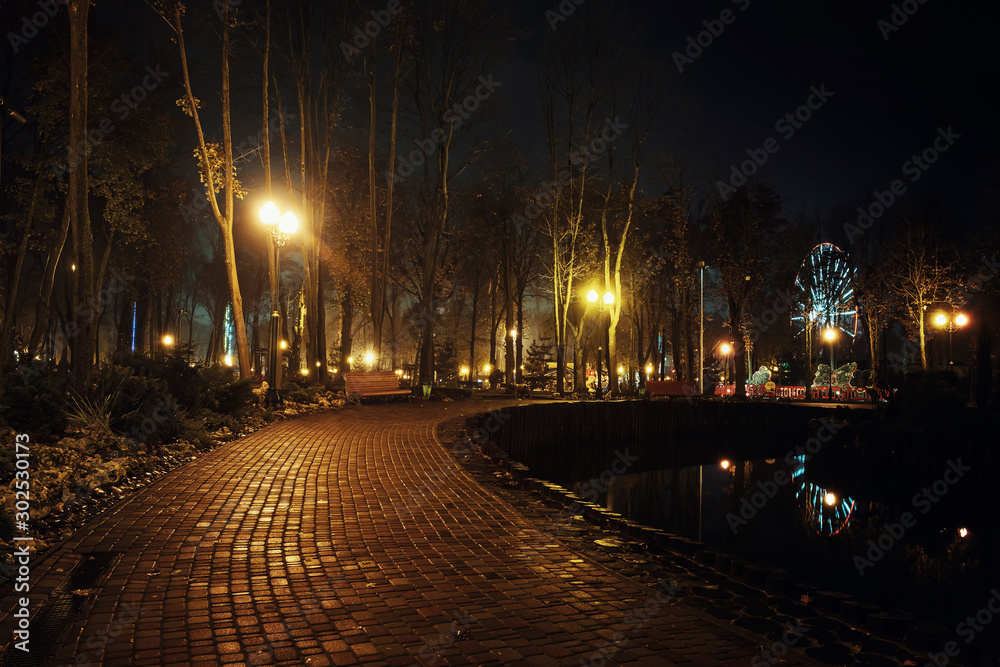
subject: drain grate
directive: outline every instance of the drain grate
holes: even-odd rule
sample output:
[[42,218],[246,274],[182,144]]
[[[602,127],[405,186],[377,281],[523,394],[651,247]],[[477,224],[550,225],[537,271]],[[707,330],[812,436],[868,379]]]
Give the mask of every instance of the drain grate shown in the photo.
[[55,590],[42,604],[38,611],[32,616],[30,629],[31,635],[29,646],[33,649],[27,653],[17,650],[11,643],[2,658],[2,664],[20,667],[33,667],[51,664],[51,660],[62,645],[70,629],[84,607],[106,576],[122,556],[118,552],[96,552],[85,555],[72,569]]

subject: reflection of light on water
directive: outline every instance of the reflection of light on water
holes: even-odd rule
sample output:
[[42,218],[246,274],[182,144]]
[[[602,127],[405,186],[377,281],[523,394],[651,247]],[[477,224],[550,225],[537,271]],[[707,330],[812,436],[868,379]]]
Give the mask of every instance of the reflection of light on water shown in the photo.
[[805,455],[795,457],[792,473],[793,480],[798,480],[796,495],[804,516],[818,534],[832,536],[837,534],[848,525],[855,505],[854,498],[845,497],[839,501],[835,494],[806,480],[803,476],[805,472]]

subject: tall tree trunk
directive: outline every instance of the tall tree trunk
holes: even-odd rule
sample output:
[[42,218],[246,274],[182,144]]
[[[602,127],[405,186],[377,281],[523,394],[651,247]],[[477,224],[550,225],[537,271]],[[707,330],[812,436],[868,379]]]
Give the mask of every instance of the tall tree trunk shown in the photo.
[[516,318],[512,251],[508,244],[504,270],[504,282],[506,325],[504,333],[505,349],[505,380],[508,385],[514,384],[516,380],[516,365],[515,340],[511,333],[515,328],[515,318]]
[[323,384],[327,379],[327,360],[328,362],[325,298],[325,292],[322,260],[320,262],[317,273],[317,319],[319,324],[317,334],[318,362],[319,360],[318,373],[318,380]]
[[[93,237],[89,216],[88,158],[86,150],[80,150],[78,159],[71,159],[69,166],[69,194],[71,221],[77,255],[77,276],[76,305],[83,306],[85,317],[74,319],[76,335],[73,339],[73,384],[81,390],[89,378],[94,362],[94,320],[92,311],[94,270],[93,255]],[[69,148],[73,149],[86,145],[88,104],[88,21],[90,0],[69,0],[70,26],[70,71]]]
[[69,233],[71,214],[68,200],[64,210],[60,233],[48,255],[39,292],[39,299],[36,305],[35,321],[30,340],[28,350],[32,356],[36,353],[44,335],[50,330],[49,312],[56,275]]
[[477,372],[476,365],[476,342],[478,311],[481,279],[482,275],[482,271],[477,267],[474,279],[472,292],[471,315],[469,353],[469,379],[474,378]]
[[518,334],[515,340],[516,344],[516,366],[515,370],[516,380],[519,385],[523,382],[523,370],[522,372],[523,360],[524,332],[523,319],[523,293],[519,293],[517,301],[517,319],[516,330]]
[[350,286],[346,285],[343,291],[340,306],[340,334],[341,338],[340,351],[341,358],[340,365],[341,372],[347,372],[351,370],[348,360],[352,354],[353,340],[353,315],[352,290]]
[[746,398],[746,373],[745,352],[746,348],[744,339],[741,332],[742,310],[734,299],[729,299],[729,321],[733,339],[732,363],[733,367],[733,380],[735,384],[735,397]]

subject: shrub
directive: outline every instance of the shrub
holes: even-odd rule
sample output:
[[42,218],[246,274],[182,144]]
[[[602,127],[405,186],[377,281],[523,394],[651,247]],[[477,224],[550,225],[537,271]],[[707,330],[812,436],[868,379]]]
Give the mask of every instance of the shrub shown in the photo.
[[231,415],[242,415],[256,403],[256,397],[253,392],[253,381],[248,379],[213,387],[214,401],[214,409],[218,412]]
[[306,387],[294,382],[290,382],[281,387],[279,392],[284,400],[305,404],[315,402],[315,388],[310,387]]
[[58,370],[53,366],[23,374],[16,372],[8,373],[4,378],[0,403],[0,416],[18,431],[29,431],[41,435],[49,435],[62,432],[66,425],[65,410],[69,374]]

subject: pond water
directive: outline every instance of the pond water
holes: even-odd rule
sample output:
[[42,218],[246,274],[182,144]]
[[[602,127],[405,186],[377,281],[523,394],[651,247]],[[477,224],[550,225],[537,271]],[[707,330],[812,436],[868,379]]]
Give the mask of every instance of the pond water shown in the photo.
[[[996,557],[998,548],[993,509],[995,493],[970,473],[965,462],[950,461],[932,483],[904,488],[905,473],[885,469],[883,476],[896,482],[839,489],[818,482],[824,466],[837,461],[790,455],[784,459],[721,462],[708,465],[600,476],[584,479],[552,479],[584,496],[598,494],[597,502],[633,520],[694,539],[752,561],[789,570],[798,580],[845,592],[889,610],[906,610],[953,628],[966,617],[982,609],[1000,583]],[[983,632],[987,635],[1000,636],[1000,615]],[[873,475],[857,475],[870,480]]]

